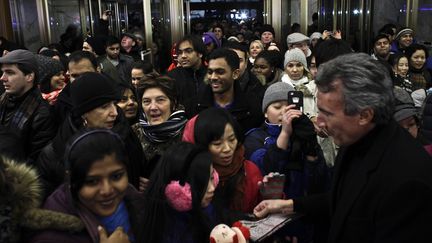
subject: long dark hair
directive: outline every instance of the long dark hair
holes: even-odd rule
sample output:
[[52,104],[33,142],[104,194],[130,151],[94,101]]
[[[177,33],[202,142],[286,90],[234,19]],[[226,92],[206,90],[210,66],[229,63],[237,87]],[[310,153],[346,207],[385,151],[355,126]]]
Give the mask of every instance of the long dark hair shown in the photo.
[[126,169],[129,162],[126,150],[122,140],[118,135],[111,131],[106,129],[83,129],[74,136],[71,139],[68,144],[65,155],[65,168],[68,175],[68,179],[70,186],[71,195],[77,202],[78,198],[78,193],[85,181],[85,179],[90,168],[94,162],[103,158],[108,155],[114,155],[117,161],[124,163]]
[[239,144],[243,143],[244,137],[241,131],[242,131],[239,125],[232,116],[229,112],[224,109],[218,108],[210,108],[203,111],[198,115],[195,126],[194,131],[194,137],[196,143],[207,148],[212,141],[220,139],[224,135],[225,127],[228,123],[232,126],[237,140],[238,140]]
[[[212,141],[220,139],[224,135],[226,125],[230,124],[233,128],[235,136],[238,142],[237,149],[239,149],[245,139],[239,125],[229,112],[224,109],[218,108],[210,108],[203,111],[198,115],[194,129],[194,133],[195,143],[208,148],[208,147]],[[216,190],[214,200],[216,205],[228,210],[234,208],[239,209],[240,204],[242,204],[243,195],[242,190],[243,182],[245,177],[243,165],[240,170],[226,181],[223,186],[218,186]]]
[[208,181],[210,176],[211,156],[207,149],[190,143],[181,142],[172,146],[165,152],[152,175],[150,179],[150,184],[145,193],[145,200],[144,225],[141,227],[149,233],[144,235],[144,242],[163,242],[163,235],[169,235],[170,230],[176,230],[174,225],[173,215],[175,211],[170,205],[165,195],[165,187],[172,181],[179,181],[180,185],[189,184],[191,188],[192,202],[191,217],[188,222],[188,230],[181,232],[181,237],[187,238],[189,233],[192,231],[194,242],[203,242],[207,241],[213,225],[209,219],[203,212],[201,205],[201,201],[207,189]]

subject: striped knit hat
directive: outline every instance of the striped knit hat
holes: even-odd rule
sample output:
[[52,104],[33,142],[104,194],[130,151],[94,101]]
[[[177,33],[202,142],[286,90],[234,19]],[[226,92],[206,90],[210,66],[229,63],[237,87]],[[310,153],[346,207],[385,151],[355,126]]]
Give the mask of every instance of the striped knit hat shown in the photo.
[[410,34],[412,35],[414,31],[412,29],[408,28],[404,28],[400,30],[397,34],[395,38],[395,40],[399,40],[402,36],[406,34]]

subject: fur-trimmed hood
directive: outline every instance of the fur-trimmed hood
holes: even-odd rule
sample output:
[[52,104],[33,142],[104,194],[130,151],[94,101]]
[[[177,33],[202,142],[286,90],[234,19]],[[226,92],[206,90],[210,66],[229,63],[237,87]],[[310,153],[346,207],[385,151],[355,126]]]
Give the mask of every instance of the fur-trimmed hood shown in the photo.
[[[4,171],[0,172],[4,174],[5,183],[8,184],[6,190],[1,190],[0,201],[0,207],[11,210],[0,210],[0,217],[5,220],[0,220],[0,228],[6,229],[5,236],[9,242],[18,242],[21,234],[19,228],[24,227],[33,230],[42,230],[51,229],[64,230],[74,232],[78,232],[84,229],[84,225],[78,217],[48,210],[40,209],[41,203],[41,187],[36,170],[27,165],[4,157],[0,157],[0,161],[3,165]],[[0,185],[2,188],[5,185]]]
[[29,166],[23,163],[19,163],[10,159],[2,158],[5,166],[5,171],[6,179],[11,186],[12,193],[8,193],[8,195],[2,195],[10,204],[14,206],[14,209],[23,212],[30,208],[35,208],[40,207],[41,203],[41,184],[39,183],[37,174],[35,170]]

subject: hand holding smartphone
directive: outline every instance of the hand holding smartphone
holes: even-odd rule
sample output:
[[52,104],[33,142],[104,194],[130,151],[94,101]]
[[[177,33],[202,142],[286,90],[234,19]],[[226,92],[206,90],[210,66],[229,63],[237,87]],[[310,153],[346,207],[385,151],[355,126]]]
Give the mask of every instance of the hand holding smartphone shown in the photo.
[[289,105],[293,104],[295,105],[295,109],[299,110],[303,112],[303,93],[300,91],[288,91],[288,103]]

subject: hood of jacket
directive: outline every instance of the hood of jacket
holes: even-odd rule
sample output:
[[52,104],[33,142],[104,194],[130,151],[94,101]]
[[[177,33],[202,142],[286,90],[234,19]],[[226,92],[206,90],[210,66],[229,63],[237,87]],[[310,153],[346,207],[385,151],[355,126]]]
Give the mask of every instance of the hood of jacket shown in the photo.
[[1,195],[8,201],[16,208],[20,211],[23,211],[29,208],[39,207],[41,204],[41,185],[38,180],[37,171],[23,163],[20,163],[11,159],[3,158],[3,161],[5,165],[5,172],[7,175],[7,181],[11,184],[11,188],[13,193],[8,193],[8,195]]

